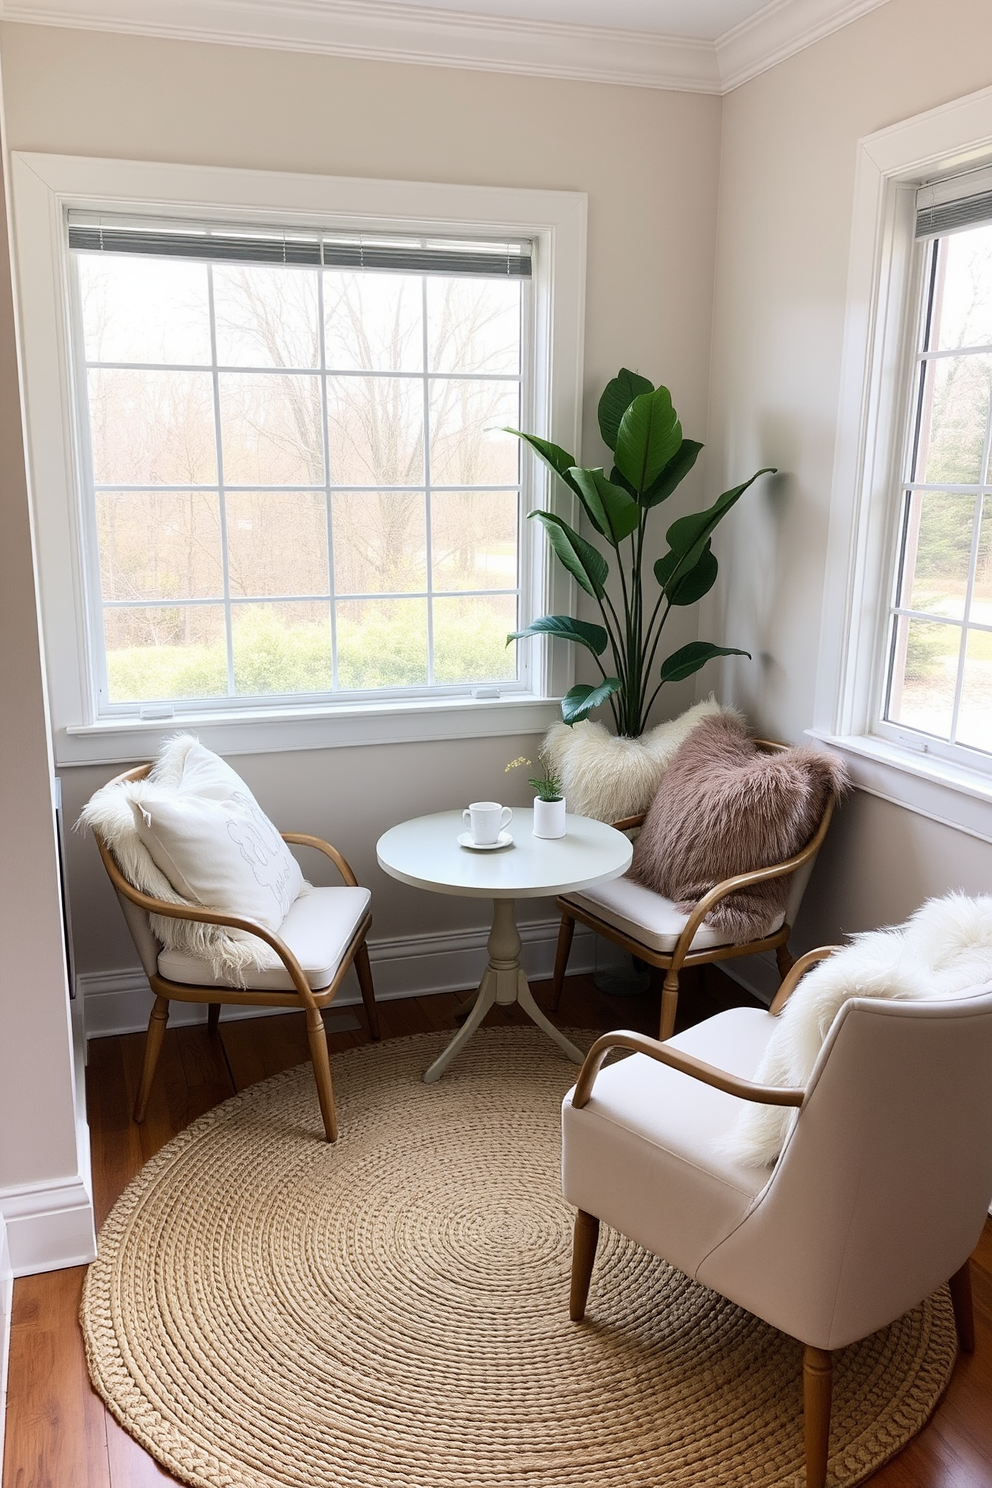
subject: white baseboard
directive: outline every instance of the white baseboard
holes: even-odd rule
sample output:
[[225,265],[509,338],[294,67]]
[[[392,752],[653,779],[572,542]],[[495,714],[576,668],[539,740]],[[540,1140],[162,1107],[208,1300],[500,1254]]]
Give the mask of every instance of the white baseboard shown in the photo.
[[[488,925],[441,935],[427,933],[405,937],[372,939],[368,942],[377,998],[382,1001],[469,989],[477,985],[485,964]],[[114,972],[78,974],[77,993],[83,1004],[87,1039],[142,1031],[146,1028],[150,1010],[150,990],[144,974],[138,967]],[[558,917],[519,925],[522,963],[531,979],[547,978],[552,974],[559,922]],[[595,934],[578,925],[569,962],[569,973],[589,972],[593,967]],[[170,1010],[170,1026],[182,1026],[206,1021],[206,1006],[201,1004],[175,1003]],[[337,1007],[361,1002],[357,981],[351,972],[334,1002]],[[280,1009],[226,1007],[224,1020],[278,1013]]]
[[751,956],[731,959],[716,963],[719,968],[768,1007],[771,1003],[781,983],[774,952],[764,951]]
[[0,1189],[0,1214],[5,1222],[6,1238],[12,1275],[16,1277],[88,1263],[97,1256],[93,1206],[86,1176],[77,1174],[48,1184],[36,1184]]
[[6,1407],[11,1314],[12,1310],[13,1275],[7,1241],[5,1220],[0,1212],[0,1465],[3,1461],[5,1417]]

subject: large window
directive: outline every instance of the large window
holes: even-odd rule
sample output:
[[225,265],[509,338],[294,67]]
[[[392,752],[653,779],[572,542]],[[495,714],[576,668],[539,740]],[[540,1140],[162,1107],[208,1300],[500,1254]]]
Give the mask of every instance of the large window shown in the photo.
[[517,652],[505,639],[520,623],[520,444],[503,430],[529,425],[530,242],[334,233],[74,213],[67,218],[70,258],[75,274],[79,417],[85,531],[90,535],[89,597],[101,713],[305,695],[340,697],[519,686]]
[[525,513],[553,501],[567,521],[577,514],[502,426],[530,428],[568,449],[580,444],[586,207],[582,193],[350,178],[13,152],[11,176],[27,430],[53,736],[58,764],[146,757],[181,719],[221,754],[541,732],[558,716],[557,701],[574,681],[571,648],[551,641],[506,648],[506,635],[544,612],[570,613],[574,585],[550,562]]
[[992,469],[992,220],[992,202],[983,171],[920,191],[916,230],[922,245],[922,295],[910,382],[909,427],[897,538],[897,557],[882,714],[883,723],[898,731],[911,731],[933,747],[992,755]]

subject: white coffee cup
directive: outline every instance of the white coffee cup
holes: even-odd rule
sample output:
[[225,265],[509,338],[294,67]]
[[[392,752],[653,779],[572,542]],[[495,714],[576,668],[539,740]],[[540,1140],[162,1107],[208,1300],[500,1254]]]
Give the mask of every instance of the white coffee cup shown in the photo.
[[496,843],[500,833],[509,823],[512,818],[512,809],[490,801],[472,803],[463,813],[463,819],[467,820],[473,840],[478,845],[487,845]]

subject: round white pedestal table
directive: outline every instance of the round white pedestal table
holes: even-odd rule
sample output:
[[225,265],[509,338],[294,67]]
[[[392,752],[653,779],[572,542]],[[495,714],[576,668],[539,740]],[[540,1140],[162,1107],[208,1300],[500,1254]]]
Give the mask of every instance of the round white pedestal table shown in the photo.
[[514,841],[508,846],[488,851],[461,847],[456,839],[466,828],[460,809],[406,821],[388,830],[377,842],[377,860],[384,871],[397,880],[422,889],[455,895],[493,899],[493,919],[488,941],[489,960],[465,1023],[422,1077],[427,1084],[436,1081],[479,1026],[491,1006],[518,1003],[528,1015],[575,1063],[581,1064],[584,1055],[557,1029],[537,1006],[520,962],[520,939],[515,920],[516,899],[555,896],[593,886],[623,875],[633,856],[630,841],[611,826],[589,818],[566,815],[566,836],[552,840],[533,837],[533,810],[516,807],[508,829]]

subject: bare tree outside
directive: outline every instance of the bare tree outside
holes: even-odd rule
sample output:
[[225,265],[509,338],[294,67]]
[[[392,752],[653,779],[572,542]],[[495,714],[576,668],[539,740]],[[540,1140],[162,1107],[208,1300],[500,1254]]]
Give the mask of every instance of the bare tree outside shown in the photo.
[[81,252],[77,253],[110,703],[218,696],[299,693],[504,681],[515,677],[516,657],[504,638],[517,624],[519,496],[518,442],[499,430],[520,424],[521,290],[517,280],[184,260]]

